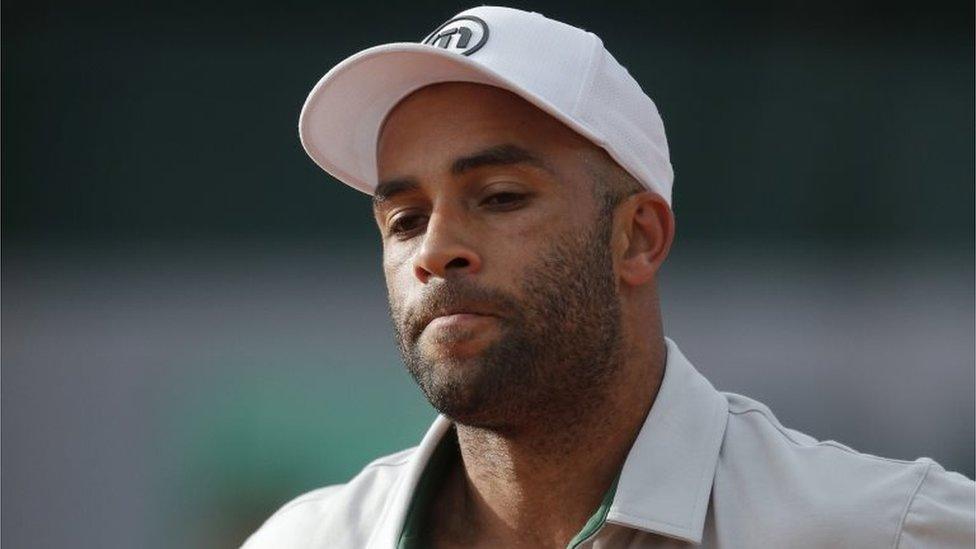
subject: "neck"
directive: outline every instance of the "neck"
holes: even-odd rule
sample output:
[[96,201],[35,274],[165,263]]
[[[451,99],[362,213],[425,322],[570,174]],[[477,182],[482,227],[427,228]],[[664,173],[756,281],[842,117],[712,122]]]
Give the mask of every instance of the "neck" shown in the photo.
[[503,432],[458,424],[456,428],[461,461],[448,478],[438,496],[438,507],[450,511],[445,519],[435,522],[435,539],[446,540],[469,546],[483,543],[490,546],[565,547],[597,508],[616,477],[655,399],[663,374],[666,350],[662,339],[629,349],[625,356],[630,356],[604,394],[591,395],[600,402],[583,415],[573,414],[571,419],[547,418],[544,423],[528,423]]

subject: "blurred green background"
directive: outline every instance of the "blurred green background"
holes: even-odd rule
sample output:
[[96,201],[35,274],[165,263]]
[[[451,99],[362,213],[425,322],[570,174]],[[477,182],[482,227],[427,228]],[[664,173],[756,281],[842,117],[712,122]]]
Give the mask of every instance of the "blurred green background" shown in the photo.
[[[305,490],[347,479],[373,458],[416,444],[434,414],[400,366],[389,326],[377,241],[366,196],[332,181],[305,156],[297,139],[297,118],[305,96],[322,74],[346,56],[380,42],[415,41],[469,4],[450,2],[150,2],[146,3],[52,1],[2,5],[2,445],[2,540],[13,547],[234,547],[280,504]],[[676,174],[674,194],[679,236],[662,281],[667,331],[717,388],[747,394],[768,403],[786,425],[872,453],[907,459],[925,455],[974,476],[974,72],[973,5],[961,2],[602,2],[509,2],[596,32],[658,104],[667,128]]]

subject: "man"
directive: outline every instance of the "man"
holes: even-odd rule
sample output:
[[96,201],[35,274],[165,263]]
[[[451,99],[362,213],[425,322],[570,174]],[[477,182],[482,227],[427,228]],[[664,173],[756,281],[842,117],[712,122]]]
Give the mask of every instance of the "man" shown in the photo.
[[664,336],[655,280],[676,231],[670,202],[672,175],[663,125],[653,103],[594,35],[533,13],[482,6],[462,13],[416,44],[390,44],[361,52],[332,69],[309,95],[299,124],[303,143],[315,162],[344,182],[372,196],[396,337],[405,365],[440,415],[417,448],[376,460],[345,485],[322,488],[287,503],[246,542],[245,547],[679,547],[973,547],[976,488],[971,481],[927,459],[900,461],[874,457],[782,427],[767,407],[743,396],[717,392]]

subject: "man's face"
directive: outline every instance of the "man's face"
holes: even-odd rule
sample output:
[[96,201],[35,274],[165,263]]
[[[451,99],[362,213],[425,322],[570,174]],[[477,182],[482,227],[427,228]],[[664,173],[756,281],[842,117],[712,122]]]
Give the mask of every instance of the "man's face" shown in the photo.
[[595,146],[517,96],[500,89],[473,84],[450,83],[427,87],[406,98],[388,117],[378,143],[379,186],[374,199],[374,214],[383,239],[384,269],[397,342],[409,370],[434,407],[460,423],[499,429],[533,418],[580,413],[608,383],[619,362],[620,306],[609,242],[612,225],[594,188],[594,164],[604,158]]

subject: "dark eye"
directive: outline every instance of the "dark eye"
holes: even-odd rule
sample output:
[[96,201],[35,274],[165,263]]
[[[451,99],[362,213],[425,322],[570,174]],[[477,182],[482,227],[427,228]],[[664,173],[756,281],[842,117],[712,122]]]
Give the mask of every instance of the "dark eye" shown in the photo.
[[525,195],[523,194],[512,192],[501,192],[490,195],[481,202],[481,205],[498,208],[513,207],[519,205],[523,202]]
[[394,219],[390,225],[389,230],[391,234],[399,236],[406,236],[422,227],[426,220],[426,216],[414,214],[404,214]]

